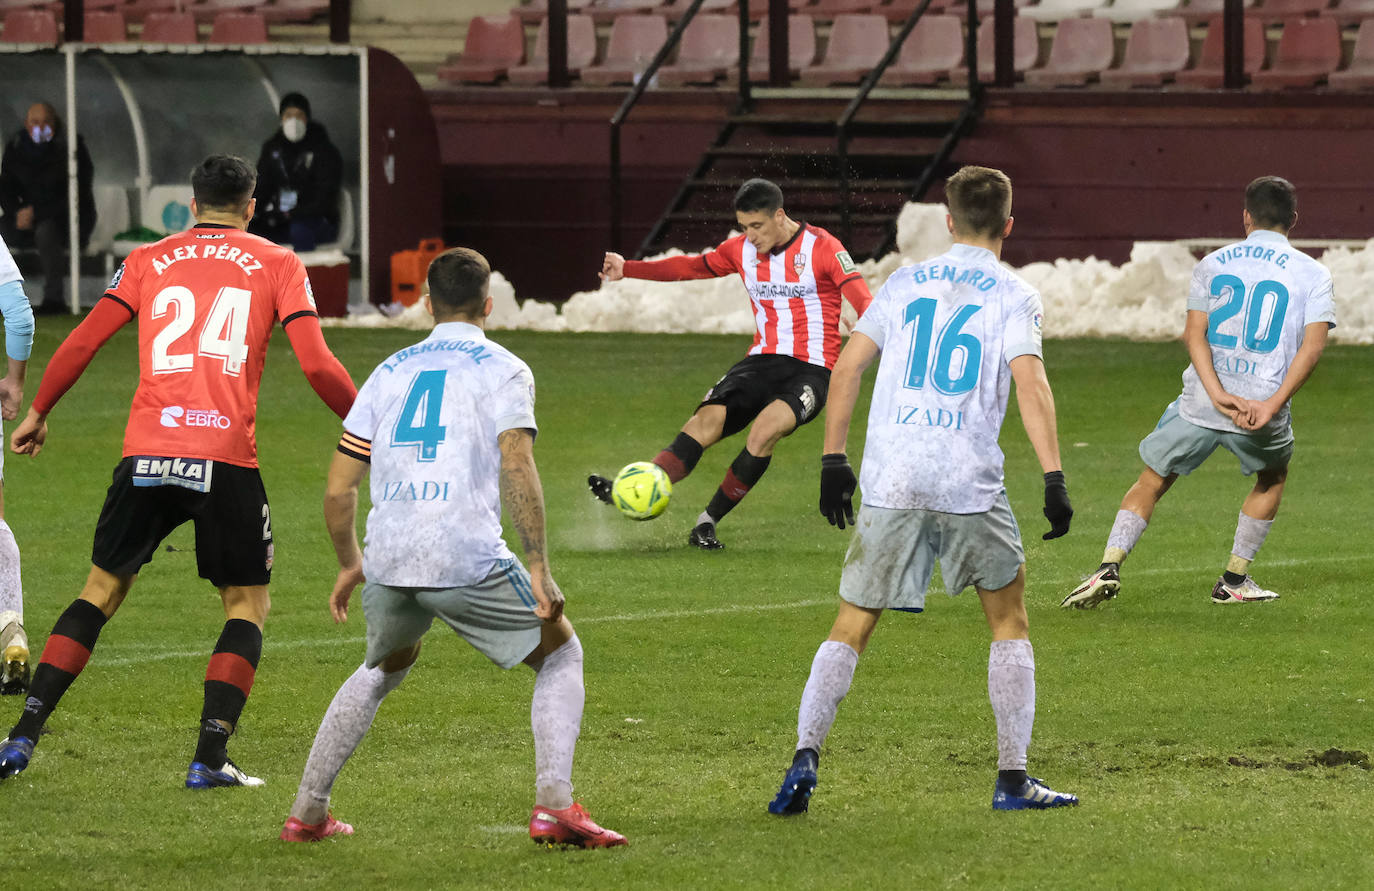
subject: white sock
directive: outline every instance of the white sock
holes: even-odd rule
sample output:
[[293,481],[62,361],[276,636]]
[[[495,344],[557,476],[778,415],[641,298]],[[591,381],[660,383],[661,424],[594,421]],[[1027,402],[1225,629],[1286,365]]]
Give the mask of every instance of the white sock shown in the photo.
[[827,640],[820,645],[814,658],[810,674],[802,695],[798,718],[798,749],[809,748],[819,752],[833,724],[839,704],[845,697],[851,685],[859,654],[845,642]]
[[1273,524],[1273,520],[1262,520],[1251,517],[1241,512],[1238,518],[1238,522],[1233,544],[1232,555],[1247,561],[1253,561],[1261,548]]
[[1103,562],[1121,563],[1139,541],[1147,527],[1148,521],[1131,511],[1122,508],[1117,514],[1110,532]]
[[383,672],[380,667],[369,668],[364,664],[350,676],[339,689],[324,716],[311,749],[291,815],[310,825],[321,823],[327,816],[331,790],[337,776],[369,728],[382,701],[386,695],[397,687],[409,672],[410,667],[389,673]]
[[1034,652],[1027,639],[993,641],[990,648],[988,678],[989,697],[997,724],[998,770],[1025,770],[1027,762],[1027,750],[1031,739],[1035,708]]
[[714,527],[717,522],[708,512],[704,511],[698,516],[695,525],[708,524]]
[[537,669],[531,705],[531,723],[534,739],[536,778],[535,805],[561,810],[573,804],[571,776],[575,746],[578,739],[585,700],[585,690],[583,682],[583,653],[579,638],[574,634],[567,642],[546,657]]
[[14,613],[16,618],[6,618],[5,622],[0,622],[0,631],[11,620],[23,625],[23,606],[20,570],[20,555],[16,540],[10,528],[4,520],[0,518],[0,613]]

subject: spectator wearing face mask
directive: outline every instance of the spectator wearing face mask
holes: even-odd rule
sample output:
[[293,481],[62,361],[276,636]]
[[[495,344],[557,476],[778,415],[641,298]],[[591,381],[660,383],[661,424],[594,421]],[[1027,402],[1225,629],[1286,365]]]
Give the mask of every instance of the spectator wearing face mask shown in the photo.
[[[5,144],[0,166],[0,235],[12,249],[37,249],[43,278],[43,300],[35,310],[40,313],[58,313],[66,311],[62,293],[67,264],[65,250],[69,246],[67,148],[65,128],[52,105],[40,101],[27,110],[24,127]],[[96,216],[92,186],[93,166],[83,141],[78,135],[77,146],[79,239],[83,248],[95,224]]]
[[338,232],[342,161],[339,151],[329,139],[324,126],[312,119],[309,101],[302,94],[293,92],[282,98],[279,109],[281,127],[263,145],[257,164],[257,210],[248,230],[280,244],[291,244],[296,251],[313,251],[319,243],[335,240]]

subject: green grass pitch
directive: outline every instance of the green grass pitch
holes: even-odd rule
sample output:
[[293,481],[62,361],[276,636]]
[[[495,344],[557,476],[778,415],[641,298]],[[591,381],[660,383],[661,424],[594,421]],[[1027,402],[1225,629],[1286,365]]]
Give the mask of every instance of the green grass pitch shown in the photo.
[[[1247,482],[1226,453],[1174,487],[1125,569],[1122,596],[1095,612],[1060,611],[1059,599],[1096,564],[1121,496],[1139,471],[1136,445],[1177,392],[1186,357],[1181,345],[1057,340],[1045,344],[1075,520],[1067,538],[1043,543],[1039,471],[1013,408],[1004,431],[1008,489],[1025,537],[1039,696],[1031,772],[1084,801],[1073,811],[1007,814],[990,811],[996,740],[985,686],[988,632],[974,596],[931,596],[926,614],[886,616],[861,662],[824,753],[810,815],[783,821],[764,813],[793,749],[797,703],[816,647],[829,630],[846,534],[829,528],[816,512],[820,423],[784,441],[764,482],[721,526],[723,553],[689,550],[685,537],[743,440],[720,444],[674,492],[668,514],[650,523],[629,523],[587,496],[584,477],[654,455],[748,342],[740,337],[495,333],[533,367],[539,384],[537,457],[547,496],[552,564],[586,651],[587,707],[573,780],[595,818],[629,836],[629,848],[588,852],[538,849],[525,836],[533,779],[528,670],[502,673],[448,632],[433,631],[412,677],[388,701],[334,789],[335,814],[357,826],[356,836],[307,847],[276,842],[316,728],[333,692],[363,656],[361,607],[343,628],[330,623],[325,602],[335,569],[320,511],[323,477],[340,425],[311,392],[280,333],[266,364],[258,434],[278,545],[272,604],[260,673],[230,753],[266,787],[194,793],[181,787],[194,742],[205,662],[223,619],[217,596],[195,573],[191,528],[175,531],[102,636],[89,666],[52,718],[28,772],[0,784],[5,872],[30,887],[915,888],[1355,888],[1374,882],[1374,790],[1368,757],[1374,725],[1370,443],[1374,361],[1370,347],[1332,346],[1294,408],[1298,444],[1286,499],[1254,572],[1280,601],[1230,610],[1212,606],[1207,595],[1226,558]],[[6,456],[5,509],[20,544],[35,661],[50,627],[85,579],[94,522],[115,461],[137,366],[132,328],[114,338],[50,418],[50,444],[37,460]],[[359,382],[389,352],[421,338],[417,332],[330,330],[327,339]],[[41,323],[29,393],[69,323]],[[22,704],[3,699],[3,733]]]

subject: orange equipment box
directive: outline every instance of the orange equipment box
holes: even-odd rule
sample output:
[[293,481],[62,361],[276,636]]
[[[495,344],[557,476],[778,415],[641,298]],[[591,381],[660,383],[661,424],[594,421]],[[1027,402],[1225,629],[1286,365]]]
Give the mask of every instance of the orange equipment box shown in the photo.
[[413,305],[423,292],[423,288],[429,265],[434,258],[446,249],[441,238],[437,238],[421,239],[418,249],[398,251],[391,255],[391,292],[392,300],[407,306]]

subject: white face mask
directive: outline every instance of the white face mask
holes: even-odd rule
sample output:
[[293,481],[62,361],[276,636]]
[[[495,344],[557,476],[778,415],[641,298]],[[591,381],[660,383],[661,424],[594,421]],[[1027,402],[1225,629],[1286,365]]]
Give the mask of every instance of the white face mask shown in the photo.
[[301,141],[305,135],[307,127],[306,122],[299,118],[294,117],[284,120],[281,126],[284,136],[290,141],[294,143]]
[[32,141],[38,144],[43,144],[51,141],[53,137],[53,129],[49,124],[30,126],[29,131]]

